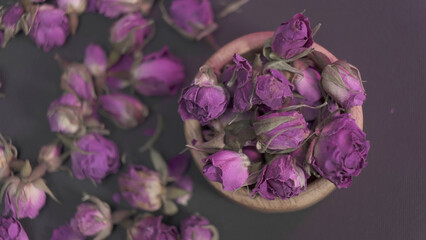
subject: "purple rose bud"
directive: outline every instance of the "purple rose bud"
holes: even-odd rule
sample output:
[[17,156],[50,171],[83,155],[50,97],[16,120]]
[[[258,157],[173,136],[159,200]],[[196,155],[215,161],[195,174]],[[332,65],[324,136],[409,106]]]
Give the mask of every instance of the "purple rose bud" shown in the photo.
[[127,230],[127,234],[129,239],[134,240],[144,240],[142,239],[151,240],[149,239],[156,240],[178,240],[178,232],[176,227],[167,225],[162,223],[162,216],[156,216],[158,217],[151,216],[143,217],[143,218],[139,217],[131,228]]
[[91,44],[86,47],[85,54],[84,63],[91,73],[92,74],[97,77],[103,76],[106,72],[107,68],[108,60],[107,56],[104,50],[98,45],[94,44]]
[[130,165],[127,172],[120,175],[118,180],[121,193],[124,198],[128,201],[131,206],[142,209],[148,211],[155,211],[161,208],[162,204],[162,196],[165,190],[163,185],[161,181],[160,174],[156,172],[149,169],[142,165]]
[[25,11],[21,3],[16,3],[12,5],[3,13],[3,14],[0,18],[0,24],[4,29],[5,32],[4,39],[3,43],[0,36],[0,45],[5,46],[9,40],[15,36],[21,29],[21,25],[19,22]]
[[147,106],[142,103],[136,98],[130,95],[119,93],[112,93],[114,94],[103,95],[99,97],[99,102],[102,108],[114,122],[117,126],[121,128],[126,129],[132,128],[137,126],[145,120],[149,113]]
[[9,240],[27,240],[29,239],[24,229],[19,221],[15,218],[3,216],[4,217],[0,217],[0,239]]
[[92,77],[89,71],[85,65],[76,63],[75,64],[71,64],[67,66],[61,78],[61,85],[64,90],[73,93],[81,99],[90,101],[95,99],[96,96],[93,82]]
[[39,153],[38,161],[41,163],[45,163],[47,165],[47,169],[49,172],[53,172],[57,171],[62,164],[64,159],[62,158],[61,157],[62,147],[60,144],[52,143],[54,144],[49,144],[42,147]]
[[339,188],[346,188],[350,186],[353,177],[359,175],[361,171],[367,164],[366,160],[370,145],[369,141],[366,138],[366,134],[356,125],[355,120],[351,118],[349,114],[341,114],[335,118],[322,129],[316,141],[312,141],[313,146],[312,165],[319,174],[334,183]]
[[43,47],[44,51],[49,51],[53,47],[59,47],[65,44],[66,39],[69,34],[69,30],[68,19],[64,11],[56,8],[51,5],[46,4],[38,6],[35,12],[34,10],[35,17],[33,14],[29,14],[27,20],[27,24],[31,25],[33,18],[34,20],[29,35],[36,43],[37,47]]
[[365,90],[364,90],[359,70],[353,66],[344,61],[338,61],[330,65],[328,65],[324,68],[322,73],[321,84],[326,93],[334,100],[340,105],[346,109],[349,109],[353,107],[362,105],[366,98]]
[[224,190],[229,191],[233,191],[238,189],[245,183],[247,179],[249,174],[248,169],[250,162],[248,158],[245,154],[235,152],[227,150],[222,150],[201,160],[205,163],[203,169],[203,174],[208,180],[222,183]]
[[146,0],[98,0],[97,5],[98,12],[109,18],[114,18],[118,17],[123,14],[126,14],[140,11],[142,7],[142,2]]
[[76,13],[80,14],[84,12],[85,12],[87,5],[87,0],[56,0],[59,9],[61,9],[68,13]]
[[205,65],[200,68],[200,75],[195,79],[193,84],[183,89],[181,97],[179,101],[179,107],[178,111],[181,117],[184,121],[190,118],[195,118],[203,125],[207,125],[212,120],[218,119],[225,111],[229,101],[229,94],[223,86],[218,84],[216,75],[211,67]]
[[98,205],[94,203],[82,203],[77,207],[77,211],[74,217],[70,220],[70,225],[73,231],[84,236],[94,236],[101,233],[101,232],[108,231],[108,229],[112,228],[110,211],[109,207],[106,203],[100,202],[103,206],[104,209],[100,209]]
[[135,87],[136,91],[145,96],[152,96],[175,95],[181,88],[185,76],[184,71],[184,67],[181,61],[176,57],[170,53],[168,47],[164,47],[161,51],[150,54],[144,57],[141,63],[132,69],[131,73],[136,82]]
[[187,34],[195,38],[201,39],[202,37],[208,35],[202,32],[211,32],[218,27],[214,22],[214,14],[209,0],[173,0],[169,10],[171,18],[175,25]]
[[289,82],[287,78],[280,70],[270,69],[268,74],[261,75],[257,77],[257,83],[255,89],[255,95],[253,101],[256,104],[268,106],[267,107],[272,110],[278,110],[282,108],[283,104],[293,98],[293,85]]
[[273,36],[272,43],[272,48],[273,52],[286,59],[289,59],[304,51],[308,49],[313,45],[312,32],[308,18],[303,15],[304,14],[299,13],[299,14],[294,15],[292,19],[288,21],[283,23],[278,27]]
[[130,76],[127,76],[133,64],[134,60],[134,58],[130,55],[122,55],[120,59],[111,67],[107,70],[107,76],[106,83],[109,90],[113,92],[126,87],[130,85],[129,84]]
[[213,239],[213,234],[211,230],[207,228],[205,228],[211,226],[209,220],[202,216],[197,215],[195,214],[183,220],[180,224],[181,239],[184,240],[209,240]]
[[82,105],[79,101],[74,95],[70,94],[65,94],[56,100],[51,103],[48,110],[47,115],[49,122],[51,131],[54,132],[72,136],[80,131],[82,127],[81,124],[81,109]]
[[37,187],[31,182],[27,183],[22,182],[19,178],[13,177],[10,184],[7,188],[5,194],[4,201],[5,199],[5,214],[11,211],[12,215],[17,218],[25,218],[27,217],[33,219],[37,217],[41,208],[45,205],[46,197],[45,192]]
[[129,14],[121,18],[113,24],[110,30],[110,41],[113,46],[122,54],[130,52],[133,52],[137,50],[141,50],[146,43],[146,39],[151,35],[152,31],[151,23],[147,20],[142,17],[140,13],[132,13],[134,14]]
[[303,76],[299,75],[296,74],[296,76],[294,80],[294,85],[298,93],[304,97],[304,98],[310,102],[314,102],[319,101],[322,97],[320,86],[320,81],[321,75],[314,69],[309,67],[302,71]]
[[257,193],[264,198],[271,200],[273,200],[277,197],[283,199],[287,199],[299,195],[300,192],[304,191],[307,185],[305,172],[301,167],[297,165],[296,161],[289,155],[279,155],[274,158],[270,164],[265,166],[251,194],[252,197],[256,195]]
[[285,111],[281,112],[275,112],[260,116],[256,120],[253,124],[254,129],[258,138],[257,147],[260,152],[281,153],[287,153],[296,150],[304,141],[308,137],[310,132],[304,119],[302,114],[293,110],[288,112]]
[[254,94],[254,82],[251,77],[252,71],[252,67],[246,59],[239,55],[235,53],[233,60],[235,64],[235,83],[229,82],[226,83],[227,87],[233,89],[234,87],[233,111],[238,112],[244,112],[249,110],[252,106],[252,102]]
[[91,133],[84,136],[77,141],[77,146],[81,151],[74,150],[71,154],[72,166],[72,170],[77,179],[81,179],[88,178],[98,183],[110,173],[117,173],[118,169],[120,166],[120,159],[118,147],[113,141],[109,140],[98,134]]
[[180,154],[169,160],[168,165],[168,171],[169,177],[173,178],[174,182],[173,181],[173,186],[184,190],[188,192],[188,193],[184,195],[177,198],[176,201],[178,203],[187,206],[188,202],[192,196],[193,186],[193,181],[189,175],[184,175],[188,169],[190,161],[190,157],[186,154]]
[[54,230],[52,235],[51,240],[85,240],[86,238],[82,235],[80,233],[76,233],[72,228],[71,226],[67,225],[63,225],[58,228]]
[[248,157],[251,163],[254,163],[261,162],[263,158],[263,155],[254,147],[250,147],[244,147],[242,150],[244,154]]

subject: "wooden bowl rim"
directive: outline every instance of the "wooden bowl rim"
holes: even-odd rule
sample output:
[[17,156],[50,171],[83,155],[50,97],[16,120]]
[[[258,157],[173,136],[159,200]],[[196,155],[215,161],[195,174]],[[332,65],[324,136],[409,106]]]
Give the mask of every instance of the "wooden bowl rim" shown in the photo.
[[[259,196],[255,198],[250,198],[247,189],[243,188],[233,192],[226,191],[222,190],[222,184],[216,182],[212,182],[206,179],[215,189],[228,198],[237,203],[254,210],[273,213],[286,212],[300,210],[311,206],[318,202],[327,196],[335,189],[335,184],[324,178],[320,178],[308,184],[307,189],[298,195],[289,199],[281,200],[283,199],[268,200]],[[274,35],[271,30],[266,32],[259,32],[246,35],[232,41],[220,49],[207,60],[205,64],[214,68],[220,70],[231,61],[234,53],[242,55],[261,48],[266,40]],[[186,140],[188,144],[192,144],[192,141],[203,142],[201,131],[201,127],[198,121],[193,119],[189,119],[184,122],[184,128]],[[362,106],[357,106],[352,108],[348,111],[355,120],[358,126],[363,130],[363,117]],[[203,165],[201,159],[206,158],[207,154],[191,149],[190,151],[193,159],[200,171],[202,171]],[[312,48],[324,54],[334,62],[338,60],[333,54],[315,42]]]

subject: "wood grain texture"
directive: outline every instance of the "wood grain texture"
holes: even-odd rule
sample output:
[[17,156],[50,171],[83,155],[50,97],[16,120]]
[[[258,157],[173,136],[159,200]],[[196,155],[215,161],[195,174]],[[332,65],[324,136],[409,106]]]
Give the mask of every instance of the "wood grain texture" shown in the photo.
[[[249,193],[247,189],[240,189],[234,192],[223,191],[220,183],[208,181],[216,190],[237,203],[252,209],[264,212],[276,213],[283,212],[287,212],[299,210],[309,207],[323,199],[335,189],[335,185],[326,179],[320,178],[308,184],[307,189],[297,196],[284,200],[280,199],[270,200],[265,199],[259,196],[253,199],[249,197]],[[205,65],[208,65],[220,71],[224,66],[232,61],[235,52],[241,55],[260,50],[263,46],[264,42],[273,35],[273,32],[259,32],[246,35],[235,40],[229,43],[220,49],[206,61]],[[184,122],[185,137],[188,144],[192,144],[194,139],[198,143],[203,142],[201,131],[201,126],[197,120],[189,119]],[[359,127],[363,129],[363,114],[361,106],[357,106],[349,110],[349,111]],[[203,164],[201,160],[207,156],[206,154],[192,149],[190,151],[193,159],[200,171],[202,171]],[[324,48],[316,43],[312,46],[317,51],[325,55],[332,62],[338,61],[336,57]]]

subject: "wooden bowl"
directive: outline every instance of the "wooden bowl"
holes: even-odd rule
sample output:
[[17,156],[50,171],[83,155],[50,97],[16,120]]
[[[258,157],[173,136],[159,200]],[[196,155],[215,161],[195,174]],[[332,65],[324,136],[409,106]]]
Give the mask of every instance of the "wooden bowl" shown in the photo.
[[[335,189],[335,185],[325,178],[319,178],[308,184],[307,189],[297,196],[284,200],[280,199],[270,200],[265,199],[259,196],[255,198],[250,198],[247,189],[243,188],[233,192],[226,191],[222,190],[222,184],[215,182],[208,181],[216,190],[237,203],[255,210],[274,213],[294,211],[303,209],[309,207],[323,199]],[[219,70],[232,61],[234,53],[243,55],[261,51],[265,41],[273,35],[273,32],[259,32],[243,36],[227,44],[210,57],[205,64]],[[184,122],[185,137],[188,144],[192,144],[194,139],[198,143],[203,142],[200,123],[196,120],[191,119]],[[363,114],[361,106],[357,106],[349,110],[349,111],[359,127],[363,129]],[[202,171],[203,165],[201,160],[208,156],[204,153],[191,149],[190,151],[193,159],[200,171]],[[316,43],[312,47],[318,52],[323,54],[334,63],[338,59],[331,53]]]

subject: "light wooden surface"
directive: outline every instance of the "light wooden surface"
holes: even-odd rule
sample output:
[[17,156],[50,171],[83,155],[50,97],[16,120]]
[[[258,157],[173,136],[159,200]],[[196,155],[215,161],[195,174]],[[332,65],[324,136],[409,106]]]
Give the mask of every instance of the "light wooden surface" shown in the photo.
[[[320,178],[310,183],[305,191],[295,197],[284,200],[280,199],[270,200],[265,199],[259,196],[253,199],[249,197],[249,193],[247,189],[241,189],[235,192],[223,191],[220,183],[208,181],[216,190],[237,203],[255,210],[272,213],[287,212],[299,210],[309,207],[323,199],[332,192],[335,188],[334,184],[324,178]],[[265,41],[273,35],[273,32],[259,32],[246,35],[235,40],[229,43],[220,49],[208,59],[205,65],[209,65],[217,70],[221,70],[224,66],[232,61],[234,53],[242,55],[254,51],[258,51],[262,48]],[[198,143],[203,142],[201,131],[201,126],[197,120],[186,120],[184,124],[185,137],[188,145],[194,140]],[[359,127],[363,129],[363,114],[361,106],[357,106],[349,110],[349,111]],[[203,165],[201,160],[207,156],[205,153],[194,150],[190,150],[193,159],[200,171],[202,171]],[[336,57],[321,46],[314,42],[314,49],[326,55],[332,62],[337,61]]]

